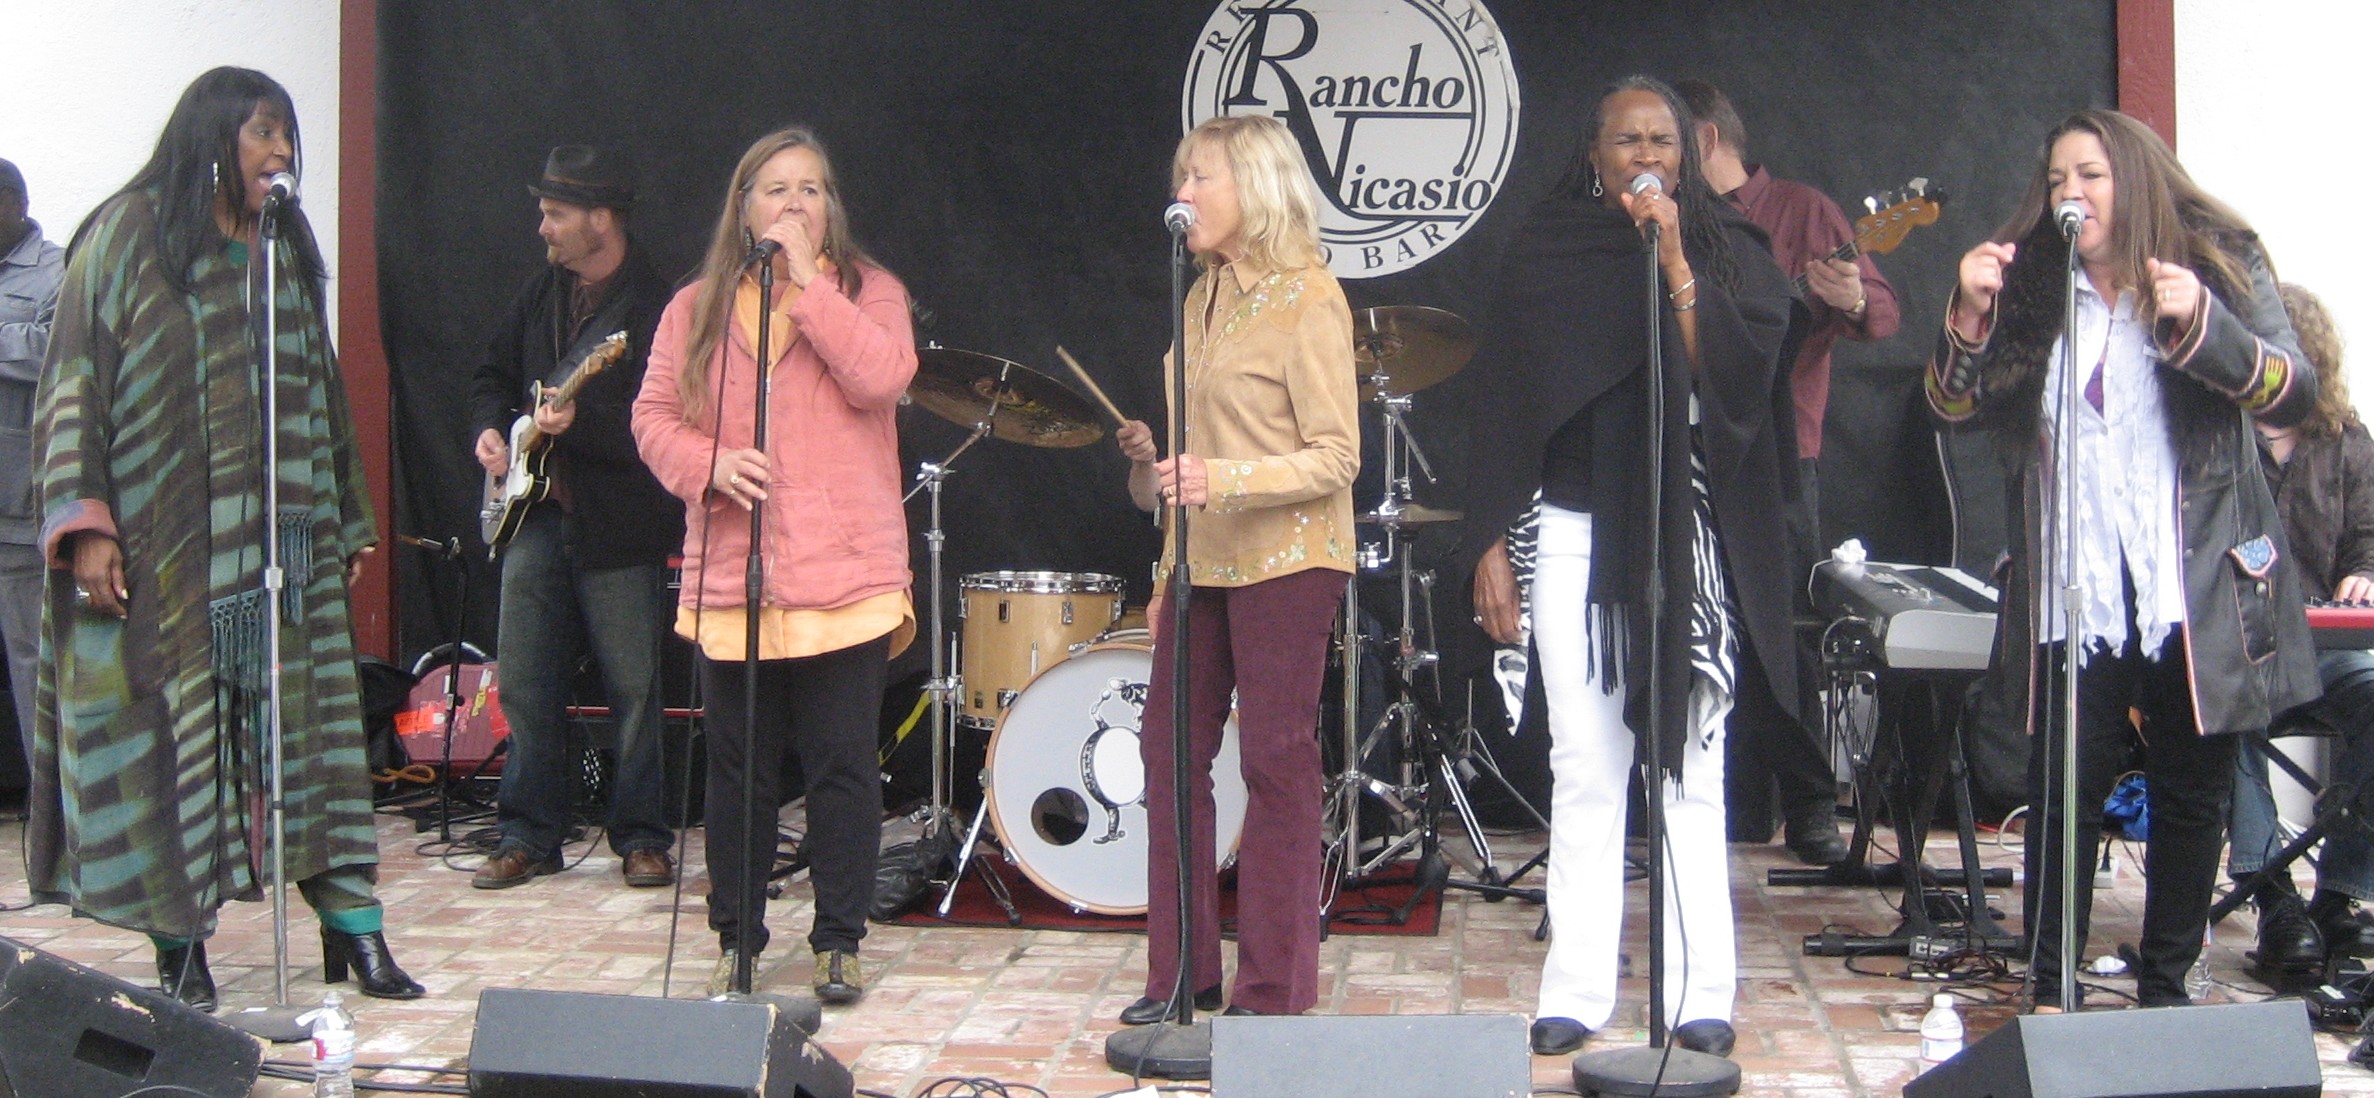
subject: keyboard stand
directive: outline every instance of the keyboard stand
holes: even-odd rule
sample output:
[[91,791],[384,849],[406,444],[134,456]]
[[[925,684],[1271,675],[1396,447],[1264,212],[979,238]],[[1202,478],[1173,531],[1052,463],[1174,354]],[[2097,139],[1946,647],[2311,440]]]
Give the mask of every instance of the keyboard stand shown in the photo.
[[[1810,956],[1888,955],[1932,959],[1965,947],[2013,952],[2019,940],[2002,929],[1988,912],[1985,887],[2009,888],[2013,877],[2007,868],[1985,869],[1981,865],[1961,736],[1962,697],[1979,672],[1879,669],[1880,725],[1894,730],[1892,767],[1870,758],[1857,768],[1857,817],[1848,859],[1839,865],[1815,869],[1768,870],[1768,886],[1902,887],[1901,921],[1888,935],[1877,936],[1822,933],[1804,937],[1803,952]],[[1931,870],[1922,863],[1929,825],[1942,794],[1950,787],[1954,797],[1961,868]],[[1896,821],[1901,861],[1875,866],[1866,861],[1875,827],[1870,804],[1879,799],[1892,806],[1903,804],[1908,793],[1913,803]],[[1965,929],[1950,936],[1941,931],[1931,913],[1931,887],[1960,887]],[[1901,709],[1915,688],[1927,694],[1929,714],[1916,744],[1908,741]]]

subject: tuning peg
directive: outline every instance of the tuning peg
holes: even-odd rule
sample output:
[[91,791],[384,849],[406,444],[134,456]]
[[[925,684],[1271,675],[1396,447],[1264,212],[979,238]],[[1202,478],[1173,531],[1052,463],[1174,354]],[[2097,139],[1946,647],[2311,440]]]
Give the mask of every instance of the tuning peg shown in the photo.
[[1870,195],[1865,197],[1864,204],[1868,212],[1872,214],[1878,214],[1882,204],[1878,195]]
[[1928,192],[1929,180],[1925,177],[1914,177],[1908,184],[1909,190],[1915,195],[1925,196]]

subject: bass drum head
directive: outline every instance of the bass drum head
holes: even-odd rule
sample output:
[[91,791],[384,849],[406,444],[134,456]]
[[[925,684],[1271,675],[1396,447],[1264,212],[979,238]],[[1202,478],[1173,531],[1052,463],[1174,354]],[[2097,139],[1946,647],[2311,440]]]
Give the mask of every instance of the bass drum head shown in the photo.
[[[1040,889],[1074,909],[1112,915],[1143,914],[1148,903],[1148,819],[1144,799],[1146,772],[1139,754],[1140,728],[1152,663],[1151,649],[1142,643],[1112,642],[1088,646],[1033,679],[1004,714],[990,743],[984,781],[991,820],[1011,859]],[[1236,716],[1232,711],[1224,727],[1221,748],[1213,766],[1216,842],[1223,866],[1232,860],[1241,836],[1247,796],[1241,770]]]

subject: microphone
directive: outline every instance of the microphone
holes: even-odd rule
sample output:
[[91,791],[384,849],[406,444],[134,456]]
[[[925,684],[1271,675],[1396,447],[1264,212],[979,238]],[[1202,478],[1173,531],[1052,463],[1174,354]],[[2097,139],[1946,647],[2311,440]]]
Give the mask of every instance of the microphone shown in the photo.
[[780,243],[770,238],[758,242],[748,253],[741,264],[745,268],[767,261],[769,261],[782,250]]
[[1163,214],[1164,224],[1173,235],[1183,234],[1197,222],[1195,207],[1185,202],[1174,202],[1167,207]]
[[[1663,194],[1663,179],[1654,172],[1643,172],[1633,178],[1628,187],[1629,194],[1637,197]],[[1661,224],[1652,217],[1643,221],[1641,227],[1645,240],[1652,251],[1658,246],[1661,229]]]
[[2055,219],[2061,233],[2065,239],[2074,239],[2078,234],[2085,216],[2081,205],[2076,199],[2062,201],[2055,209]]
[[265,197],[264,208],[268,211],[275,211],[282,207],[295,201],[298,194],[298,180],[293,174],[284,171],[274,173],[267,178],[267,193]]

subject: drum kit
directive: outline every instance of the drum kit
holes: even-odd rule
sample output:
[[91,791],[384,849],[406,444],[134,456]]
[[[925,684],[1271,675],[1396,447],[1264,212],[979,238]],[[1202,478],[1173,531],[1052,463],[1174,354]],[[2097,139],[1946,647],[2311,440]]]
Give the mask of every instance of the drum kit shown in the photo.
[[[948,762],[958,730],[988,734],[980,807],[964,830],[937,910],[945,915],[988,827],[1010,863],[1045,893],[1076,911],[1124,915],[1144,912],[1148,822],[1138,735],[1152,669],[1151,635],[1124,611],[1122,580],[1103,574],[1021,570],[971,573],[958,579],[958,630],[944,626],[942,489],[957,460],[983,437],[1054,449],[1086,446],[1106,436],[1098,410],[1117,423],[1123,416],[1067,354],[1062,357],[1096,398],[1094,405],[1046,375],[1004,358],[932,345],[921,349],[910,402],[969,431],[944,460],[920,464],[910,496],[927,492],[931,622],[932,794],[917,815],[927,835],[956,827],[949,799]],[[1362,394],[1383,424],[1384,497],[1358,520],[1380,533],[1359,552],[1362,573],[1392,575],[1399,585],[1400,632],[1386,641],[1389,703],[1375,724],[1363,728],[1362,656],[1374,643],[1361,628],[1359,582],[1349,583],[1340,648],[1344,690],[1340,729],[1343,773],[1329,775],[1326,797],[1330,892],[1414,851],[1435,854],[1434,816],[1446,802],[1459,813],[1478,852],[1480,877],[1498,883],[1488,846],[1457,778],[1469,768],[1420,701],[1419,675],[1434,676],[1432,575],[1417,566],[1412,542],[1422,528],[1462,517],[1414,502],[1410,472],[1435,479],[1406,418],[1415,393],[1457,373],[1474,349],[1467,323],[1451,313],[1423,307],[1379,307],[1355,312],[1355,347]],[[1218,852],[1223,864],[1232,858],[1243,824],[1246,797],[1232,713],[1214,771]],[[1363,837],[1360,818],[1364,798],[1382,803],[1387,834]],[[1401,761],[1396,773],[1375,777],[1360,765],[1380,748]],[[993,874],[992,890],[1016,919]]]

